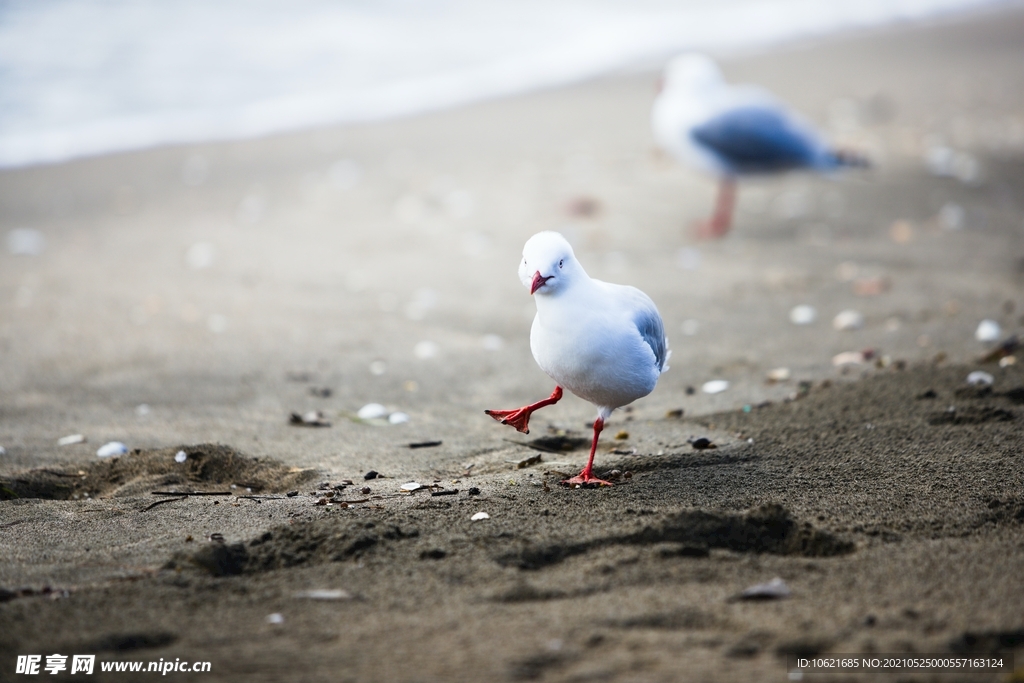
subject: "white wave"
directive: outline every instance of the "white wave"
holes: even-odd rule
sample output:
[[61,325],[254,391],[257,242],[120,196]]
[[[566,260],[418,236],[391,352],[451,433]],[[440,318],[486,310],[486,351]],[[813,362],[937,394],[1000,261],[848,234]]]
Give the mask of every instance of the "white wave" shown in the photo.
[[582,80],[617,68],[655,60],[684,49],[723,51],[775,43],[793,38],[934,15],[989,4],[999,0],[861,0],[849,3],[832,0],[591,0],[342,0],[294,0],[288,3],[253,0],[179,0],[175,2],[111,0],[0,1],[0,167],[14,167],[166,144],[249,137],[317,125],[366,121],[405,115]]

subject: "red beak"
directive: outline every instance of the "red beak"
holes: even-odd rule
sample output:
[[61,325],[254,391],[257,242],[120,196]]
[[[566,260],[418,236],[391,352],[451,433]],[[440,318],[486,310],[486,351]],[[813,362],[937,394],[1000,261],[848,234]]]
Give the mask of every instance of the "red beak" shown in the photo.
[[553,276],[542,277],[538,270],[534,276],[532,280],[530,292],[531,296],[542,286],[549,280],[553,278]]

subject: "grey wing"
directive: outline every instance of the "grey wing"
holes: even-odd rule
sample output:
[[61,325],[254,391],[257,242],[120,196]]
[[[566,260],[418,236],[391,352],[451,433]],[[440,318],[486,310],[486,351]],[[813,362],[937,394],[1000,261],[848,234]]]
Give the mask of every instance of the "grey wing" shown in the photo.
[[643,298],[639,301],[645,305],[639,306],[633,320],[642,338],[653,351],[659,371],[663,372],[666,368],[669,353],[667,340],[665,335],[663,321],[654,304],[648,297],[637,290],[638,295]]

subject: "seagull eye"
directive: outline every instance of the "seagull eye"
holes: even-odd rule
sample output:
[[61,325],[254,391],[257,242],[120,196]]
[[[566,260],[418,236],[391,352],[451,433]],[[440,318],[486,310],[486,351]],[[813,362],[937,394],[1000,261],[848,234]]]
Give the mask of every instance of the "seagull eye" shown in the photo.
[[562,268],[564,263],[564,259],[562,260],[560,260],[558,266],[559,264],[559,268]]

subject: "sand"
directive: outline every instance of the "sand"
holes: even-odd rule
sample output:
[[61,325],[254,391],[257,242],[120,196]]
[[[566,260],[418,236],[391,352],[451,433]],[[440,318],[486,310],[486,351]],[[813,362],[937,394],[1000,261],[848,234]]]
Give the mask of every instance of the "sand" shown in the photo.
[[[979,359],[993,348],[973,338],[982,318],[999,321],[1004,337],[1022,332],[1024,257],[1023,11],[1012,9],[795,45],[722,61],[727,77],[771,87],[846,145],[868,151],[876,168],[830,179],[795,176],[744,183],[734,233],[718,243],[695,243],[687,226],[710,210],[713,186],[654,153],[647,122],[656,73],[623,73],[585,84],[400,121],[311,131],[259,140],[162,149],[0,173],[0,226],[40,229],[48,246],[38,257],[0,255],[0,555],[0,679],[13,678],[17,654],[96,654],[101,661],[209,661],[211,673],[169,673],[169,679],[410,681],[457,680],[785,681],[788,656],[837,653],[1015,653],[1024,665],[1024,370]],[[529,437],[499,426],[481,412],[547,396],[552,384],[534,365],[527,345],[532,302],[514,274],[522,242],[541,228],[567,232],[592,275],[644,288],[660,306],[673,347],[672,366],[653,394],[612,417],[597,458],[598,473],[617,470],[615,488],[567,490],[557,482],[583,465],[592,407],[571,397],[535,416]],[[370,401],[410,416],[405,424],[358,420],[355,413]],[[741,591],[779,577],[791,593],[783,599],[742,600]],[[900,680],[1008,680],[1001,674],[902,674]],[[831,318],[847,308],[864,314],[862,329],[837,332]],[[788,313],[798,303],[818,309],[814,324],[794,327]],[[289,416],[319,409],[329,427],[295,426]],[[123,441],[130,452],[113,461],[96,458],[99,445]],[[869,362],[835,368],[834,355],[871,349]],[[200,184],[182,172],[199,154],[210,171]],[[708,379],[728,379],[730,389],[711,396],[699,390]],[[968,387],[969,371],[992,373],[991,388]],[[771,384],[767,371],[786,366],[791,378]],[[870,680],[877,674],[831,675],[823,680]],[[83,433],[86,442],[59,447],[57,439]],[[717,448],[694,449],[694,438],[708,438]]]

